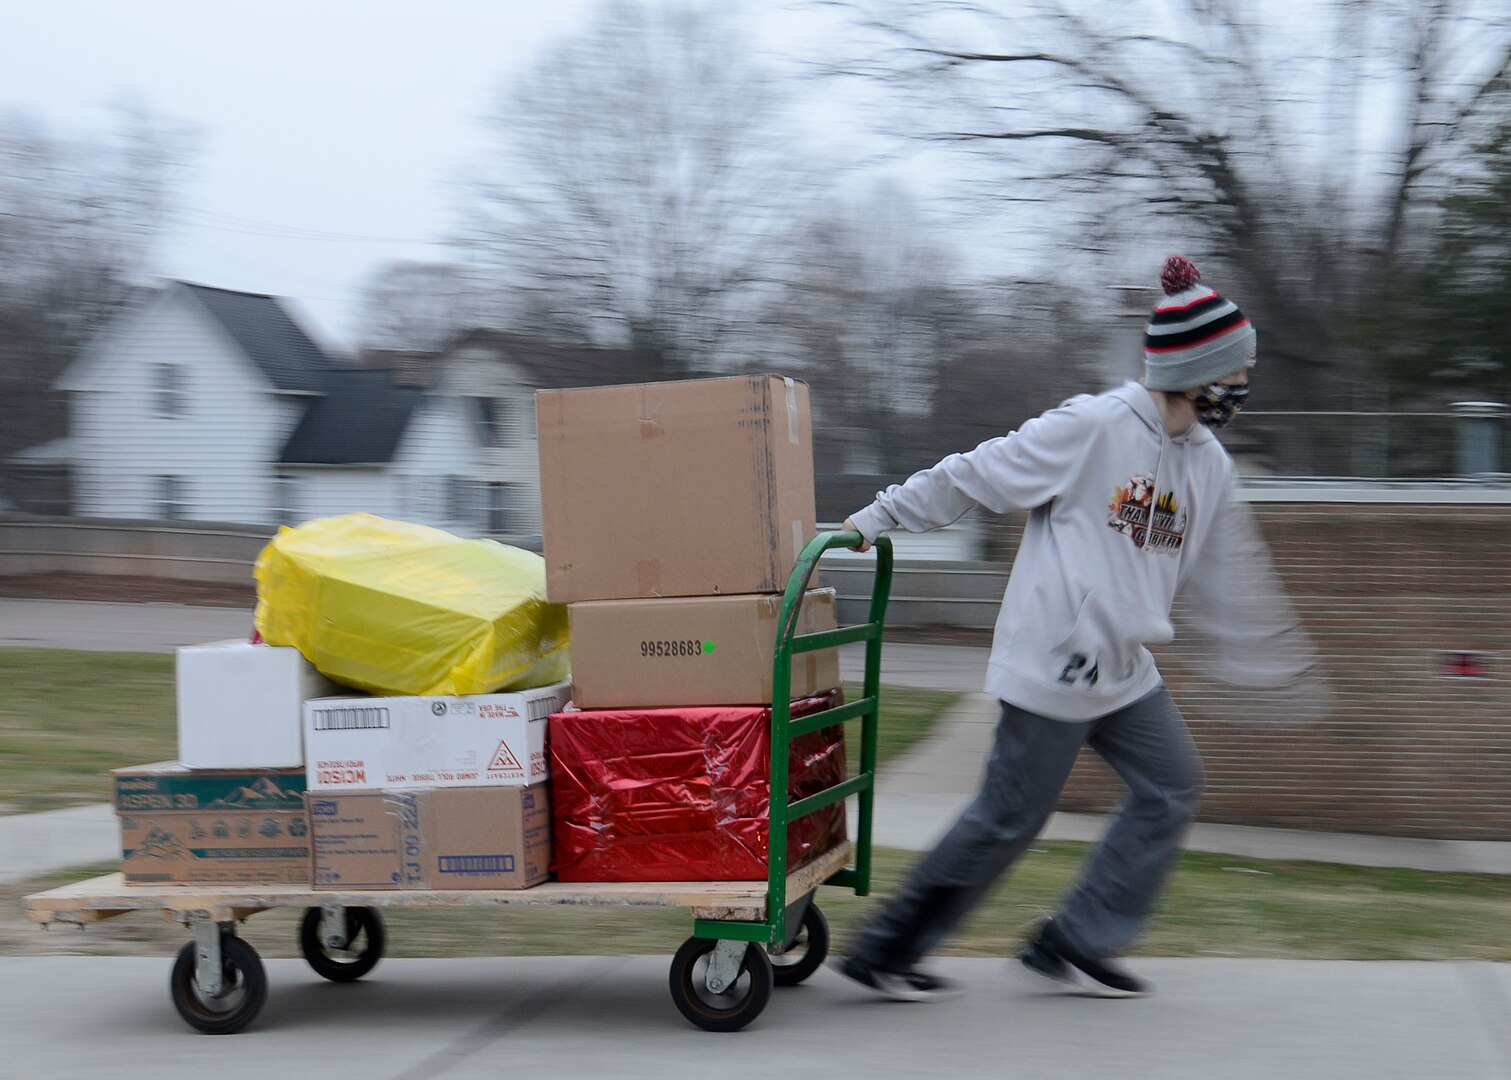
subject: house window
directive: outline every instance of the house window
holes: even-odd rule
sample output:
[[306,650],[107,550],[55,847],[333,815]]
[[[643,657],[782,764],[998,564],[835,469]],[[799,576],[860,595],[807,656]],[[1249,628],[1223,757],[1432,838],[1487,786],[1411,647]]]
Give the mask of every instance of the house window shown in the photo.
[[485,531],[490,534],[509,534],[519,532],[522,524],[519,503],[519,486],[515,484],[491,482],[487,484],[487,503],[485,509]]
[[473,398],[477,425],[478,444],[485,448],[495,448],[500,446],[500,432],[497,420],[497,402],[489,398]]
[[153,398],[155,414],[161,418],[175,418],[185,415],[187,400],[184,373],[181,365],[161,363],[153,366]]
[[447,520],[456,523],[472,524],[478,518],[473,481],[466,477],[449,476],[446,483],[447,497]]
[[189,516],[189,509],[187,494],[187,483],[183,477],[164,475],[155,478],[155,493],[156,517],[162,520],[171,521],[187,520]]
[[501,399],[477,397],[473,399],[479,445],[485,448],[503,448],[513,445],[515,424],[511,403]]
[[273,478],[272,499],[273,524],[292,525],[301,519],[298,507],[298,477],[286,474],[278,474]]

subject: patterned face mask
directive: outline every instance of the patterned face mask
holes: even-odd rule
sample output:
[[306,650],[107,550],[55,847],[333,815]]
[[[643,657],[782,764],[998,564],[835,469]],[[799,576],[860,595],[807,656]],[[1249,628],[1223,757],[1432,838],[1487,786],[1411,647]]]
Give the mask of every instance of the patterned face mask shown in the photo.
[[1242,407],[1249,392],[1247,384],[1234,385],[1216,383],[1205,386],[1192,400],[1199,422],[1210,428],[1220,428],[1229,423]]

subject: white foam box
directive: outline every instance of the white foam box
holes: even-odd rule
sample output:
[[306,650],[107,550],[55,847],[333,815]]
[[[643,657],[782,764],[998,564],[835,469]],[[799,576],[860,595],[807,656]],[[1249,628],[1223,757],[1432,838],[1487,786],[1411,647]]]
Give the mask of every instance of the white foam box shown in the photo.
[[304,766],[302,719],[304,701],[340,693],[343,689],[320,674],[295,648],[229,641],[178,648],[176,661],[179,762],[192,769],[286,768]]
[[450,696],[350,696],[307,701],[303,710],[308,791],[499,786],[528,786],[550,778],[546,746],[549,715],[562,710],[572,697],[570,681],[551,686],[510,693]]

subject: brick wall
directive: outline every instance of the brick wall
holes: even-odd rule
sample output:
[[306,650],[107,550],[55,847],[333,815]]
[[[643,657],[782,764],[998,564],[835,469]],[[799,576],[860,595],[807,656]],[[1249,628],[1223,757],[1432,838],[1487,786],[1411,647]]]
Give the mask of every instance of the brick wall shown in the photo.
[[[1256,504],[1255,509],[1280,574],[1322,653],[1339,705],[1330,719],[1308,726],[1252,722],[1241,695],[1202,683],[1181,667],[1179,646],[1158,651],[1159,664],[1201,747],[1209,774],[1202,821],[1436,838],[1511,841],[1511,506],[1335,504]],[[1061,805],[1072,810],[1104,810],[1118,798],[1119,784],[1093,754],[1083,754]],[[1491,677],[1483,682],[1441,678],[1438,649],[1488,652]]]

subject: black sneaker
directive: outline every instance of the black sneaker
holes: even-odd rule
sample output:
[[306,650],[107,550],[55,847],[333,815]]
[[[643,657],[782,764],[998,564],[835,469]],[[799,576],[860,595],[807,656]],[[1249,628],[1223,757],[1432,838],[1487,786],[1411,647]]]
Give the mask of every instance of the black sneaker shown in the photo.
[[1035,941],[1018,954],[1018,960],[1030,972],[1060,984],[1073,984],[1075,980],[1068,965],[1055,953],[1039,941]]
[[1025,967],[1047,977],[1069,983],[1094,996],[1117,998],[1144,996],[1152,992],[1152,986],[1113,963],[1110,959],[1093,957],[1080,951],[1069,943],[1050,920],[1045,923],[1037,939],[1019,957]]
[[892,971],[875,966],[860,958],[852,956],[830,960],[830,966],[849,979],[890,1000],[917,1002],[942,1001],[958,996],[961,988],[953,981],[912,968],[900,971]]

